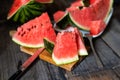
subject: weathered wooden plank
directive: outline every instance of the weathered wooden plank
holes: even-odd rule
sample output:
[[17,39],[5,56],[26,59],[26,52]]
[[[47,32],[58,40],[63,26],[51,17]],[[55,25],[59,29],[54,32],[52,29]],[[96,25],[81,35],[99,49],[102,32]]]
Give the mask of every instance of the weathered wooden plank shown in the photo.
[[119,38],[120,34],[120,21],[119,23],[116,19],[112,19],[112,20],[107,29],[108,29],[106,33],[102,36],[102,39],[106,42],[104,43],[108,44],[109,48],[110,46],[111,48],[116,54],[117,56],[118,54],[120,58],[120,47],[119,49],[120,45],[120,36]]
[[[117,57],[111,49],[112,48],[108,47],[109,46],[105,44],[107,43],[103,43],[105,42],[100,38],[96,38],[98,39],[93,40],[95,45],[95,50],[96,48],[97,52],[99,55],[104,65],[104,69],[102,70],[110,69],[114,66],[115,66],[119,63],[120,59],[120,58]],[[101,70],[97,68],[97,66],[95,62],[94,55],[93,57],[92,51],[89,56],[84,59],[85,60],[81,62],[72,72],[66,73],[67,77],[71,79],[75,76],[86,75],[92,74],[96,74],[97,72],[101,71]],[[90,79],[93,80],[95,79]]]
[[89,73],[85,75],[81,75],[77,76],[69,77],[68,80],[119,80],[119,77],[116,76],[116,74],[114,74],[112,70],[104,70],[106,71],[102,71],[94,73]]
[[105,44],[107,43],[103,43],[105,42],[101,39],[97,39],[95,43],[96,44],[95,47],[97,49],[97,53],[98,53],[106,69],[107,68],[111,68],[113,66],[117,65],[119,63],[120,59],[120,58],[116,56],[113,50],[107,45]]

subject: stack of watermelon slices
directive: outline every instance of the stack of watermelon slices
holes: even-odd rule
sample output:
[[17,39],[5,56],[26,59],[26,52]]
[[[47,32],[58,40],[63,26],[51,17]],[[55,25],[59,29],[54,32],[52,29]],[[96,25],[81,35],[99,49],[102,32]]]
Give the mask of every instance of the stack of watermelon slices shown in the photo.
[[12,40],[16,43],[22,46],[32,48],[36,48],[45,47],[47,51],[48,50],[51,54],[52,52],[52,57],[51,57],[55,62],[55,63],[59,65],[61,64],[65,64],[73,62],[79,60],[79,54],[80,56],[84,56],[88,55],[87,51],[85,47],[84,42],[80,33],[77,28],[73,28],[71,31],[67,32],[59,32],[56,36],[56,34],[52,26],[51,22],[47,13],[43,13],[41,16],[34,18],[36,19],[31,20],[24,24],[19,27],[18,28],[15,34],[13,35]]
[[[64,11],[59,11],[54,14],[54,19],[57,24],[59,28],[63,29],[64,27],[64,29],[67,28],[63,25],[62,27],[62,22],[66,20],[67,21],[63,23],[72,24],[72,26],[76,26],[80,29],[87,31],[90,31],[91,34],[94,35],[98,34],[105,29],[106,25],[106,23],[105,23],[112,8],[113,0],[77,0],[73,3],[72,3],[70,7],[66,9],[65,13]],[[64,13],[63,17],[62,15],[60,16],[61,13]],[[58,20],[58,16],[60,17]],[[85,2],[83,1],[88,1],[86,2],[88,3]],[[87,6],[85,5],[87,4]]]
[[53,50],[52,57],[52,58],[55,62],[55,63],[59,65],[64,64],[70,63],[75,61],[79,60],[79,54],[80,56],[84,56],[88,55],[86,48],[84,44],[84,42],[82,36],[78,30],[77,28],[73,28],[72,31],[59,32],[57,35],[56,40],[55,46]]

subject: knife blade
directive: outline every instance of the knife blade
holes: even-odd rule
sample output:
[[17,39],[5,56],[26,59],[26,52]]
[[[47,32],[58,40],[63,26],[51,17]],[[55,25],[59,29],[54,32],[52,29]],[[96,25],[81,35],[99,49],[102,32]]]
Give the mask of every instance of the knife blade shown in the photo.
[[8,80],[19,80],[20,77],[25,70],[32,64],[39,55],[45,48],[41,48],[39,49],[30,57],[23,63],[20,67]]

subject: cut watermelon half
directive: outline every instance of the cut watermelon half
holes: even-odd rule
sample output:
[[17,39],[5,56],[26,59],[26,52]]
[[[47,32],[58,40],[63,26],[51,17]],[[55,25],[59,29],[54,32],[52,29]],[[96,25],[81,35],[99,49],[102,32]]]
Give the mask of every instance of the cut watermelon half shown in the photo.
[[11,7],[7,16],[7,20],[11,19],[12,20],[16,22],[22,23],[22,24],[30,20],[31,19],[35,18],[37,16],[41,15],[41,13],[45,11],[45,6],[43,4],[36,2],[33,0],[14,0],[14,1]]
[[18,26],[17,32],[13,35],[12,40],[18,44],[22,46],[33,48],[45,47],[44,46],[44,44],[43,39],[46,38],[50,41],[53,42],[55,42],[56,38],[56,34],[52,26],[51,22],[47,13],[43,13],[42,15],[32,20],[31,20],[28,22],[24,24],[19,27]]
[[112,9],[113,0],[92,0],[90,6],[88,7],[84,7],[81,9],[75,8],[77,9],[68,10],[70,19],[74,25],[75,24],[78,28],[88,31],[91,31],[89,32],[93,35],[99,34],[103,29],[105,29],[106,24],[103,23],[105,23],[107,19],[111,9]]
[[53,0],[34,0],[41,3],[53,3]]
[[76,41],[76,37],[74,32],[60,32],[62,33],[58,33],[56,39],[55,47],[54,47],[52,55],[52,59],[54,60],[57,65],[66,64],[79,60],[77,46]]

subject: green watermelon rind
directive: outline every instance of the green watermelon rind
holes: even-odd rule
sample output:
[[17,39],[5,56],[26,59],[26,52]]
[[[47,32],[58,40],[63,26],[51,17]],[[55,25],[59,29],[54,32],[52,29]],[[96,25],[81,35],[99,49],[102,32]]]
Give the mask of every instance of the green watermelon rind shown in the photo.
[[23,6],[22,5],[19,9],[18,7],[18,11],[17,9],[15,13],[14,11],[14,14],[10,16],[7,17],[7,20],[11,19],[12,20],[16,22],[24,23],[31,19],[32,19],[42,14],[43,11],[44,13],[45,7],[43,4],[36,2],[32,0],[28,2]]
[[74,20],[70,13],[69,12],[69,17],[72,25],[77,26],[79,29],[87,31],[90,31],[90,29],[85,27],[86,26],[81,25]]
[[43,41],[44,41],[44,45],[47,51],[51,54],[52,54],[55,43],[51,41],[47,38],[44,38]]
[[69,23],[68,16],[67,14],[65,17],[60,20],[60,21],[56,23],[57,27],[61,29],[65,29]]
[[105,18],[104,17],[104,22],[106,22],[108,17],[109,17],[109,15],[112,9],[113,3],[115,1],[111,0],[110,1],[110,6]]
[[[21,5],[11,16],[7,16],[7,20],[11,19],[21,7]],[[26,5],[30,2],[29,0],[26,4],[23,4]],[[23,6],[23,5],[22,5],[22,6]]]
[[77,55],[72,58],[68,58],[70,57],[63,59],[65,58],[59,59],[58,59],[54,56],[54,52],[52,55],[52,57],[53,61],[58,65],[68,64],[79,60],[79,59],[78,55]]
[[62,17],[55,23],[58,23],[65,18],[68,14],[68,12],[66,11],[63,17]]
[[35,45],[31,44],[23,43],[15,38],[13,36],[12,40],[19,45],[26,47],[33,48],[37,48],[44,47],[44,43]]

